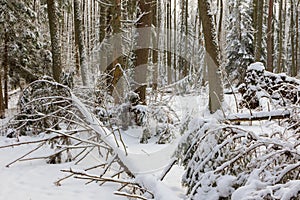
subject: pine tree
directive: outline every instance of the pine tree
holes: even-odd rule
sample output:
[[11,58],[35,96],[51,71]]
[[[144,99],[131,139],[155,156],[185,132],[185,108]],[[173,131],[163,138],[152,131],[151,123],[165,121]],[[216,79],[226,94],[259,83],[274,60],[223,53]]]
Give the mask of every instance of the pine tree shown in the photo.
[[227,35],[226,57],[227,55],[226,71],[229,76],[230,81],[234,81],[234,83],[239,84],[243,82],[245,75],[247,67],[254,61],[254,52],[253,41],[254,43],[253,29],[251,25],[252,23],[249,11],[251,5],[249,0],[231,0],[228,2],[229,10],[229,17],[226,28],[228,31]]
[[49,75],[50,70],[48,67],[51,61],[49,47],[48,43],[49,39],[44,31],[45,25],[43,25],[45,17],[43,14],[41,6],[37,6],[38,3],[31,7],[32,1],[25,2],[21,1],[13,0],[8,1],[4,0],[0,0],[0,23],[0,45],[7,48],[0,48],[1,55],[3,55],[3,60],[2,65],[6,67],[6,71],[9,78],[8,83],[11,88],[15,88],[19,86],[20,78],[23,78],[28,84],[43,75]]

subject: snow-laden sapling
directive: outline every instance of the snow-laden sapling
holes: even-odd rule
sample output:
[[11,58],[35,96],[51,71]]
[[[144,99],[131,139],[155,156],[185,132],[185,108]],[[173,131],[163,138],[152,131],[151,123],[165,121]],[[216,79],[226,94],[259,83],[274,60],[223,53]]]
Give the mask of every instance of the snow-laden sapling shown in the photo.
[[[184,150],[183,157],[180,157],[181,163],[187,168],[183,178],[184,185],[188,187],[188,193],[191,199],[200,199],[208,197],[215,199],[233,199],[240,199],[245,188],[248,188],[248,196],[255,197],[254,199],[281,199],[285,196],[289,196],[292,198],[299,198],[300,188],[291,191],[285,190],[277,191],[281,186],[286,187],[293,182],[299,184],[299,171],[300,165],[299,144],[294,133],[284,133],[292,136],[286,137],[281,133],[259,135],[237,126],[223,125],[212,122],[207,122],[190,132],[186,139],[182,141],[185,145],[181,144]],[[192,135],[192,140],[189,139]]]

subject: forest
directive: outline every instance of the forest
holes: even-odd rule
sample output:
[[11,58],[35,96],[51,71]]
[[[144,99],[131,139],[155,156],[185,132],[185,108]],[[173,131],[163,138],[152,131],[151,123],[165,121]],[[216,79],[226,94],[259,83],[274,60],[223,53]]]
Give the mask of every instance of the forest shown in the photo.
[[216,200],[227,199],[237,200],[264,199],[300,199],[300,115],[298,111],[300,99],[300,55],[299,26],[300,0],[0,0],[0,178],[0,199],[100,199],[200,199]]

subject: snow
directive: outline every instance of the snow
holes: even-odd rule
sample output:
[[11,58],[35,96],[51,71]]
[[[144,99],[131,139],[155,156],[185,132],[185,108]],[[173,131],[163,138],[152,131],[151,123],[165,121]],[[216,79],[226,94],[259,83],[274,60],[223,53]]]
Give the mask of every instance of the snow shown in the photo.
[[[59,171],[62,169],[69,168],[75,164],[73,163],[69,163],[53,165],[46,164],[44,161],[32,161],[19,163],[8,168],[4,166],[33,148],[33,145],[26,145],[26,146],[3,149],[0,149],[0,175],[1,179],[0,184],[0,199],[8,199],[12,200],[23,199],[36,199],[51,200],[55,199],[62,200],[85,199],[89,200],[101,198],[113,200],[122,199],[127,199],[119,196],[112,195],[114,191],[119,187],[115,184],[108,184],[103,187],[99,187],[97,183],[92,183],[86,186],[83,181],[67,180],[60,186],[56,186],[54,182],[67,175]],[[8,139],[4,137],[0,137],[0,145],[8,144],[12,142],[13,139]]]
[[[171,103],[181,120],[189,118],[189,122],[187,126],[188,134],[182,136],[178,135],[170,144],[157,144],[150,138],[147,144],[140,144],[139,139],[142,134],[142,128],[132,127],[121,133],[129,156],[126,157],[124,147],[118,148],[115,141],[109,131],[101,127],[101,123],[85,106],[78,98],[72,96],[73,102],[79,109],[91,128],[115,151],[122,161],[126,164],[136,177],[133,181],[138,183],[154,194],[156,200],[173,199],[186,199],[187,188],[181,186],[182,178],[186,171],[183,167],[175,164],[161,182],[161,175],[175,158],[174,153],[179,143],[186,139],[187,135],[193,132],[203,131],[203,136],[208,133],[217,130],[222,113],[221,111],[211,116],[207,109],[207,98],[205,94],[175,96]],[[84,181],[71,178],[62,182],[60,186],[54,185],[55,181],[66,176],[61,169],[71,169],[82,173],[87,163],[99,163],[100,159],[92,154],[85,161],[74,167],[74,162],[51,165],[42,160],[34,160],[15,163],[7,169],[6,165],[36,147],[34,143],[26,145],[0,149],[0,199],[41,199],[45,200],[56,199],[60,200],[83,199],[104,199],[111,200],[128,198],[115,194],[120,185],[115,183],[107,183],[100,187],[99,184],[93,182],[86,185]],[[299,192],[300,181],[296,180],[273,186],[261,181],[259,170],[253,170],[247,178],[246,184],[237,189],[233,189],[238,178],[228,174],[214,174],[205,168],[207,177],[202,180],[201,187],[195,188],[196,195],[190,198],[197,199],[216,200],[220,197],[226,197],[232,194],[231,199],[236,200],[257,199],[268,191],[277,191],[272,195],[279,199],[289,199]],[[258,112],[241,111],[244,113],[237,113],[236,103],[233,95],[225,95],[225,100],[223,108],[226,114],[231,113],[227,118],[247,118],[269,116],[286,115],[290,114],[290,110],[280,109],[273,111],[265,110]],[[232,127],[248,130],[252,137],[258,137],[273,133],[280,134],[286,131],[283,127],[269,121],[262,122],[258,121],[250,125],[244,124],[238,126],[232,125]],[[202,155],[207,155],[213,152],[218,143],[212,133],[205,138],[206,143],[201,146]],[[286,147],[282,150],[292,150],[291,142],[296,142],[288,140],[290,136],[286,135],[287,141],[273,140],[273,144]],[[0,136],[0,146],[11,144],[17,140]],[[48,137],[42,134],[33,138],[28,136],[20,138],[21,142],[40,139]],[[44,148],[37,154],[40,156],[48,154],[49,148]],[[207,161],[207,165],[217,168],[211,160]],[[8,115],[12,115],[16,112],[15,108],[10,110]],[[262,70],[257,63],[251,68]],[[8,120],[0,120],[3,126]],[[224,159],[219,155],[216,160]],[[17,96],[15,96],[12,102],[17,100]],[[291,168],[298,165],[290,165]],[[122,190],[119,194],[125,194]]]
[[153,191],[156,196],[155,198],[158,200],[171,200],[169,199],[175,200],[179,200],[180,198],[176,196],[172,190],[160,181],[157,180],[157,177],[156,177],[152,175],[145,175],[141,176],[137,176],[136,178],[136,181],[147,188],[151,191]]
[[228,175],[223,175],[225,176],[221,176],[217,181],[217,188],[216,188],[218,192],[221,197],[226,197],[230,195],[234,190],[233,185],[236,178],[236,177]]
[[250,64],[247,69],[248,71],[252,70],[259,71],[264,71],[265,69],[264,65],[262,65],[264,64],[260,62],[257,62]]
[[[121,185],[113,183],[107,183],[100,187],[97,183],[91,183],[87,185],[81,180],[68,179],[62,182],[60,187],[53,183],[68,175],[60,171],[63,169],[70,169],[84,172],[83,170],[87,164],[94,163],[99,163],[99,159],[92,153],[85,161],[74,167],[74,162],[59,164],[48,164],[43,160],[33,160],[15,163],[8,168],[4,166],[37,147],[35,143],[25,145],[0,149],[0,176],[2,181],[0,181],[0,199],[41,199],[45,200],[56,199],[66,200],[77,199],[98,199],[98,198],[110,200],[119,199],[128,199],[114,194]],[[159,181],[161,174],[172,159],[178,140],[174,140],[171,144],[158,145],[154,143],[140,144],[138,139],[142,129],[130,129],[122,134],[129,154],[127,157],[123,148],[118,149],[115,141],[112,136],[108,136],[109,131],[103,128],[100,121],[95,117],[77,97],[73,95],[72,97],[74,104],[81,112],[84,118],[92,129],[98,133],[104,141],[116,151],[119,157],[137,176],[137,181],[146,186],[157,196],[157,199],[183,199],[185,192],[181,185],[181,179],[184,169],[176,165],[170,170],[171,175],[168,174],[163,181]],[[43,134],[33,137],[28,136],[19,138],[21,142],[43,139],[52,135],[46,135]],[[15,138],[11,139],[0,135],[0,146],[8,145],[17,142]],[[34,156],[39,156],[48,155],[49,148],[44,147],[37,153],[35,152]],[[16,103],[17,101],[17,95],[10,101]],[[0,120],[3,125],[7,122],[7,119]]]
[[274,110],[272,111],[263,111],[252,113],[243,113],[233,114],[228,116],[227,119],[231,120],[234,119],[250,119],[248,120],[255,118],[269,117],[270,119],[275,116],[285,116],[290,115],[291,112],[288,110]]

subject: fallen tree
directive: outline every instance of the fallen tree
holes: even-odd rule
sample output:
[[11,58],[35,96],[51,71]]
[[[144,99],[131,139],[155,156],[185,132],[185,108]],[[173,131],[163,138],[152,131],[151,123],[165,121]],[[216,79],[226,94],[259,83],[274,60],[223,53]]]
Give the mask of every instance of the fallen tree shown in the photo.
[[[98,161],[94,166],[90,166],[82,170],[69,169],[62,171],[70,174],[54,183],[61,186],[61,182],[68,178],[73,177],[86,180],[89,182],[99,182],[102,184],[109,182],[120,184],[120,189],[114,194],[140,199],[151,199],[155,197],[155,191],[150,191],[142,184],[136,180],[136,170],[133,163],[134,159],[129,156],[125,145],[119,132],[111,131],[104,127],[94,114],[76,97],[68,87],[57,83],[47,77],[46,79],[38,80],[32,83],[25,88],[20,99],[20,113],[11,120],[7,129],[7,136],[17,138],[17,142],[1,147],[0,148],[6,148],[30,144],[34,146],[32,150],[25,153],[20,157],[7,164],[7,168],[18,162],[42,159],[52,164],[71,161],[75,161],[75,166],[90,156],[97,157]],[[36,156],[35,152],[39,151],[43,147],[49,148],[49,154],[42,156]],[[29,141],[22,141],[22,135],[32,136],[38,139]],[[96,170],[97,176],[87,172],[92,172]]]

